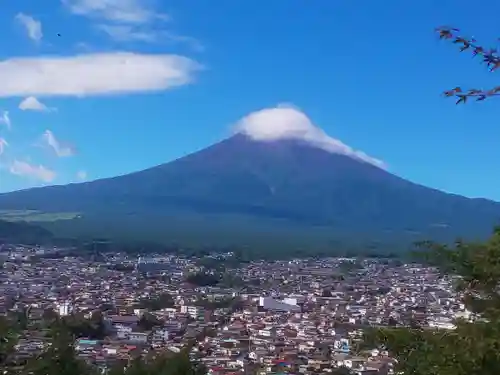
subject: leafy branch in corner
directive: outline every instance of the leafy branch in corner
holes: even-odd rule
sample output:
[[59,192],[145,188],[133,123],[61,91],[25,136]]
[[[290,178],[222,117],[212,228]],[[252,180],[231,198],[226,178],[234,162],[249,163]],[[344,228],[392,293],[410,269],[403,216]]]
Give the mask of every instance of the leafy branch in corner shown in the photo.
[[[473,57],[479,56],[482,60],[482,63],[486,64],[490,72],[493,72],[499,68],[500,68],[500,56],[496,48],[487,49],[477,44],[475,38],[467,38],[459,35],[460,30],[458,29],[444,26],[436,28],[436,31],[439,35],[440,39],[450,40],[452,43],[460,46],[460,52],[468,51],[472,51]],[[482,101],[490,97],[500,95],[500,85],[487,90],[477,89],[462,90],[460,87],[456,87],[450,90],[444,91],[444,96],[457,98],[456,104],[465,103],[467,102],[469,98],[475,98],[476,101]]]

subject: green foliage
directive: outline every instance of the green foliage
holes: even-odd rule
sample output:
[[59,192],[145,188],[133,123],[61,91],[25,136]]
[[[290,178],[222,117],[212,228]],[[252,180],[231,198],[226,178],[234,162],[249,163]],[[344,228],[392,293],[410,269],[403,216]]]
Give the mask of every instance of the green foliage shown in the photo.
[[51,374],[63,375],[98,374],[92,369],[81,360],[77,358],[73,344],[74,338],[67,326],[63,321],[55,321],[51,329],[51,345],[38,356],[29,360],[23,369],[23,373],[33,375],[44,375]]
[[[346,257],[362,255],[400,255],[416,240],[430,238],[445,241],[451,241],[458,233],[452,229],[444,231],[424,232],[381,232],[377,230],[365,230],[361,228],[350,230],[329,226],[300,226],[290,225],[278,220],[258,220],[246,218],[204,217],[192,217],[146,216],[141,218],[115,215],[97,216],[84,215],[81,219],[39,223],[57,236],[74,239],[73,245],[79,247],[78,253],[90,252],[81,244],[91,239],[88,235],[110,239],[109,251],[120,251],[135,254],[147,252],[156,253],[181,253],[187,256],[205,256],[207,252],[239,251],[241,255],[240,263],[256,259],[273,260],[279,259],[312,257],[317,255]],[[475,223],[471,233],[484,234],[483,226]],[[124,233],[123,227],[131,228]]]
[[356,260],[350,261],[351,260],[342,261],[339,266],[340,271],[344,272],[345,273],[349,273],[358,270],[362,268],[362,266],[361,262],[357,259]]
[[[29,359],[23,367],[15,370],[16,375],[99,375],[98,369],[77,356],[74,346],[75,336],[72,332],[76,321],[69,322],[64,319],[56,319],[52,321],[50,332],[50,342],[40,354]],[[139,352],[128,361],[117,361],[109,370],[108,375],[204,375],[208,372],[204,366],[190,359],[189,354],[191,347],[188,346],[177,354],[166,351],[155,355],[142,357]],[[9,354],[13,352],[14,345],[17,341],[16,337],[18,328],[15,322],[4,317],[0,317],[0,366],[6,375],[11,373],[6,360]],[[92,321],[97,322],[100,317],[93,317]]]
[[210,310],[221,309],[228,309],[233,312],[239,311],[243,309],[243,300],[239,297],[226,297],[221,299],[215,300],[203,299],[199,299],[196,303],[197,306],[201,306],[206,308]]
[[149,313],[144,313],[138,323],[139,328],[140,328],[145,331],[149,331],[153,329],[154,327],[158,326],[162,325],[161,324],[160,320],[153,315]]
[[[419,237],[402,239],[394,235],[375,241],[380,235],[376,233],[367,233],[363,236],[343,231],[330,227],[289,227],[280,222],[265,224],[259,222],[244,220],[234,220],[229,223],[221,218],[215,220],[187,221],[179,220],[171,221],[161,217],[148,217],[138,221],[128,222],[126,217],[113,216],[111,223],[100,224],[106,217],[92,217],[39,223],[5,222],[0,221],[0,242],[51,245],[68,248],[63,251],[37,256],[44,258],[58,259],[67,256],[95,257],[104,252],[124,252],[132,255],[148,253],[174,253],[190,257],[194,256],[204,258],[199,263],[209,269],[220,272],[257,259],[271,261],[281,259],[333,256],[346,257],[360,256],[373,257],[399,257],[404,254],[406,245]],[[232,251],[235,255],[226,259],[215,259],[205,256],[210,253]],[[145,232],[123,232],[123,226],[138,229],[144,228]],[[129,266],[111,266],[111,268],[124,271],[131,271]],[[269,232],[269,226],[277,229]],[[95,239],[97,235],[103,239]]]
[[110,369],[109,375],[192,375],[204,375],[207,373],[206,368],[197,363],[193,363],[190,359],[188,349],[183,349],[180,353],[173,355],[163,353],[148,359],[137,357],[132,360],[128,366],[124,366],[124,364],[118,364]]
[[469,310],[487,319],[500,319],[500,296],[498,292],[500,281],[500,228],[495,228],[492,237],[486,242],[482,243],[478,242],[473,243],[460,240],[456,242],[454,247],[428,242],[420,245],[429,250],[421,253],[427,262],[438,267],[444,272],[462,276],[457,281],[457,289],[464,294],[464,301]]
[[94,313],[91,319],[86,319],[81,315],[71,315],[66,317],[62,320],[65,325],[70,333],[75,337],[85,337],[91,339],[103,339],[105,336],[105,326],[103,318],[100,313]]
[[366,330],[362,346],[369,347],[379,346],[387,349],[398,361],[397,370],[404,374],[421,375],[497,375],[500,368],[500,298],[498,292],[500,285],[500,230],[496,229],[490,239],[483,243],[468,243],[460,240],[452,247],[431,242],[421,243],[420,247],[426,250],[420,252],[427,262],[436,266],[444,272],[460,276],[457,288],[463,293],[465,306],[479,318],[474,322],[456,321],[456,330],[445,330],[422,328],[391,328]]
[[220,281],[219,284],[224,287],[236,289],[237,288],[241,288],[245,286],[246,284],[244,280],[240,277],[227,272],[223,273]]
[[223,259],[219,259],[214,257],[208,257],[206,256],[198,260],[197,265],[204,268],[208,270],[212,270],[217,272],[221,272],[225,271],[225,263]]
[[8,361],[9,356],[13,351],[14,347],[18,340],[19,326],[13,322],[8,320],[5,316],[0,316],[0,368]]
[[12,222],[0,219],[0,244],[5,243],[21,243],[29,245],[33,245],[43,243],[49,243],[53,239],[54,235],[49,231],[39,226],[23,222]]
[[152,311],[162,310],[161,309],[174,307],[174,301],[173,296],[165,292],[150,298],[144,298],[137,303],[135,307],[139,308],[143,308]]
[[0,220],[15,222],[37,222],[65,220],[69,220],[77,218],[80,214],[76,212],[48,212],[46,213],[35,210],[0,210]]
[[211,273],[205,272],[197,272],[195,273],[190,274],[186,277],[186,281],[194,285],[199,286],[214,286],[218,284],[220,282],[221,278],[217,275]]

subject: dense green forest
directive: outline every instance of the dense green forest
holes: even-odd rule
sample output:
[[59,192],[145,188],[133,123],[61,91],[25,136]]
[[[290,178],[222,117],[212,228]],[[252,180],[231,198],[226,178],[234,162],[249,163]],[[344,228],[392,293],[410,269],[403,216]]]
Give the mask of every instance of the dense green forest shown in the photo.
[[216,252],[233,252],[237,255],[225,263],[234,261],[238,264],[258,259],[271,260],[294,258],[337,256],[340,257],[353,257],[357,256],[394,258],[408,255],[409,246],[400,248],[399,251],[392,251],[381,246],[357,246],[347,245],[340,242],[334,242],[327,248],[315,246],[316,242],[312,242],[299,248],[289,248],[284,244],[273,246],[263,246],[256,242],[254,246],[213,244],[200,242],[196,244],[189,245],[174,242],[133,239],[120,239],[96,238],[92,236],[85,237],[67,238],[58,237],[46,229],[33,223],[17,222],[12,222],[0,220],[0,243],[16,243],[29,245],[56,246],[67,248],[72,248],[58,254],[51,254],[52,257],[71,255],[82,256],[100,253],[117,252],[123,252],[131,254],[158,253],[173,253],[189,257],[193,256],[200,257]]
[[52,242],[55,236],[48,230],[40,226],[31,224],[26,222],[13,222],[2,220],[0,220],[0,244],[5,243],[20,243],[33,245],[38,244],[47,244]]

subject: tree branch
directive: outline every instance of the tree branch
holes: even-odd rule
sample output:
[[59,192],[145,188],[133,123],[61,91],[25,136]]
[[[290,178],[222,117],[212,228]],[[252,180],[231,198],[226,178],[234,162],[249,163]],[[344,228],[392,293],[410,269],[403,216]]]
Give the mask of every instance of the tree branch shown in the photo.
[[[500,56],[497,51],[497,49],[487,49],[477,44],[475,39],[471,38],[466,38],[458,34],[460,30],[458,29],[445,26],[436,28],[436,30],[440,39],[451,40],[453,44],[460,45],[460,53],[468,50],[472,51],[473,57],[478,56],[482,57],[482,63],[486,64],[491,73],[499,68],[500,68]],[[453,97],[457,98],[456,104],[464,103],[468,102],[468,98],[474,98],[478,101],[481,101],[491,97],[500,95],[500,86],[498,86],[488,90],[476,89],[462,90],[460,86],[444,92],[444,97]]]

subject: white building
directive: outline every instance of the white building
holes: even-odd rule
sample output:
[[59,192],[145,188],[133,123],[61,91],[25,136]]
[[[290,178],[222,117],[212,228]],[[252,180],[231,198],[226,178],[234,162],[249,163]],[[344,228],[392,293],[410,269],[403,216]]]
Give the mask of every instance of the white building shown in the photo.
[[191,318],[196,319],[203,317],[205,310],[203,307],[194,306],[186,305],[182,305],[180,311],[181,313],[188,314]]
[[[278,301],[271,297],[260,297],[259,302],[259,306],[264,309],[269,310],[289,312],[296,311],[301,311],[301,308],[295,304],[284,302],[286,301]],[[297,301],[291,298],[288,302],[295,302]]]
[[57,311],[60,316],[65,316],[70,315],[73,311],[73,306],[69,301],[65,301],[65,302],[57,304]]

